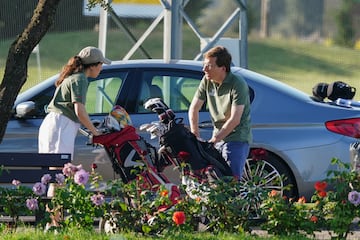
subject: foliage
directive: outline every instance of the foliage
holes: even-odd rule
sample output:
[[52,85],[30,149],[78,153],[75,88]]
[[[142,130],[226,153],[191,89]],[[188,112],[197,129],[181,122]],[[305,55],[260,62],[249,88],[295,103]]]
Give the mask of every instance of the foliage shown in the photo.
[[298,234],[300,230],[304,230],[306,234],[307,233],[312,233],[316,228],[314,221],[308,208],[303,197],[296,201],[294,199],[290,199],[285,196],[281,196],[278,191],[272,190],[269,194],[268,198],[264,200],[262,207],[263,213],[266,217],[266,222],[262,224],[262,228],[268,231],[269,233],[277,235],[284,235],[286,236]]
[[[52,222],[50,227],[79,228],[88,229],[93,229],[94,222],[95,218],[103,216],[105,209],[105,200],[104,195],[96,190],[99,186],[99,181],[101,178],[95,171],[96,165],[93,164],[91,173],[86,172],[81,165],[75,166],[68,162],[63,168],[64,178],[60,175],[58,175],[57,184],[55,191],[55,195],[52,197],[51,202],[48,207],[48,211],[52,212]],[[86,185],[90,179],[90,185],[86,187]]]
[[352,47],[354,44],[354,29],[352,25],[352,17],[353,15],[351,13],[353,9],[354,5],[354,0],[343,0],[342,6],[341,8],[336,15],[335,18],[337,26],[337,33],[334,40],[336,44],[341,45],[339,46]]
[[188,184],[180,186],[183,196],[173,199],[172,191],[174,191],[174,185],[170,184],[160,185],[162,186],[144,187],[147,184],[142,175],[138,175],[137,179],[126,184],[119,180],[114,180],[108,183],[108,188],[105,194],[109,197],[106,213],[103,220],[103,227],[106,232],[118,233],[119,232],[139,232],[145,234],[165,235],[192,232],[202,230],[215,233],[228,232],[244,233],[246,231],[250,231],[250,218],[257,214],[257,210],[255,206],[259,206],[266,194],[268,190],[257,186],[261,185],[261,179],[255,178],[253,183],[249,180],[245,199],[242,192],[243,188],[238,181],[233,178],[214,179],[200,183],[198,179],[187,176],[185,182]]
[[[83,229],[93,231],[94,219],[102,217],[101,226],[103,231],[114,234],[139,233],[146,235],[159,237],[172,236],[179,238],[185,234],[201,231],[218,234],[225,233],[231,233],[244,234],[251,231],[253,212],[260,209],[265,221],[260,226],[270,234],[286,237],[305,236],[314,235],[314,231],[327,230],[334,238],[345,239],[351,231],[354,218],[360,217],[360,211],[358,207],[360,203],[360,173],[354,170],[350,170],[350,165],[342,162],[337,159],[332,159],[332,164],[338,167],[334,170],[328,170],[328,178],[315,184],[315,190],[310,202],[308,204],[305,198],[291,199],[281,195],[281,191],[263,189],[258,187],[260,179],[254,178],[253,183],[248,181],[247,198],[242,197],[240,183],[232,178],[218,179],[201,183],[194,181],[197,187],[191,189],[191,194],[186,185],[181,185],[181,192],[186,193],[176,199],[172,199],[173,184],[149,187],[145,186],[146,182],[143,175],[138,175],[135,180],[125,184],[119,179],[108,182],[106,187],[100,193],[98,183],[101,179],[95,171],[96,165],[92,166],[91,174],[84,171],[81,166],[75,166],[69,163],[64,166],[63,174],[58,174],[55,179],[57,186],[54,196],[49,204],[39,207],[37,199],[45,194],[47,186],[52,178],[48,175],[44,175],[41,180],[30,189],[20,186],[16,180],[12,181],[15,187],[1,190],[2,197],[0,203],[6,213],[15,217],[25,213],[31,210],[42,211],[49,216],[45,218],[49,224],[45,230],[55,229],[59,232],[65,232],[74,229]],[[328,188],[336,185],[336,191]]]
[[344,163],[338,159],[334,158],[331,163],[337,166],[337,169],[328,171],[328,178],[326,182],[333,186],[336,186],[336,190],[332,189],[323,194],[317,189],[312,199],[316,203],[314,208],[320,215],[317,217],[323,221],[322,227],[333,231],[340,238],[345,239],[350,232],[353,220],[360,216],[359,205],[360,196],[358,192],[360,189],[360,172],[350,169],[350,164]]
[[15,230],[19,223],[19,216],[28,216],[33,215],[32,211],[36,212],[36,214],[40,212],[44,212],[45,208],[44,204],[41,200],[41,196],[35,194],[31,188],[24,186],[17,180],[12,181],[13,186],[9,187],[0,187],[0,212],[4,213],[12,218],[13,227]]
[[[303,197],[296,201],[282,197],[274,191],[270,193],[268,198],[264,200],[263,207],[263,212],[266,217],[266,222],[262,225],[263,229],[267,230],[271,233],[278,235],[290,235],[302,233],[307,234],[313,233],[313,231],[322,230],[328,230],[329,234],[338,239],[345,239],[351,231],[354,219],[360,217],[360,212],[359,208],[360,200],[360,173],[354,170],[350,170],[350,165],[342,162],[338,159],[334,158],[331,163],[337,166],[337,170],[329,170],[327,179],[321,182],[317,182],[314,186],[315,190],[310,203],[304,203],[307,201]],[[329,186],[336,186],[336,190],[332,189],[328,190]]]

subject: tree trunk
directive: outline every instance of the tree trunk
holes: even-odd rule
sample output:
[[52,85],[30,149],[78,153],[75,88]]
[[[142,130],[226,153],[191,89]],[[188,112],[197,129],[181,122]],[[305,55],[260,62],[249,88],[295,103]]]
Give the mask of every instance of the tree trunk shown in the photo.
[[265,38],[269,37],[269,16],[270,0],[262,0],[261,3],[261,21],[260,36],[261,38]]
[[29,24],[13,43],[10,47],[7,58],[4,76],[0,86],[0,107],[1,111],[0,118],[0,143],[1,143],[9,120],[12,114],[12,108],[16,98],[27,78],[27,63],[33,49],[40,41],[53,23],[57,7],[61,0],[39,0],[31,20]]

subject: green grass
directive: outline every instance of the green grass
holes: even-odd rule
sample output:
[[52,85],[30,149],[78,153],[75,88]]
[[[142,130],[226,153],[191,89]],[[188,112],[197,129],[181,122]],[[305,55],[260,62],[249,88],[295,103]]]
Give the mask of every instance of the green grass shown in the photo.
[[41,240],[81,240],[85,239],[98,240],[145,240],[160,239],[173,240],[177,239],[188,240],[237,240],[241,239],[252,240],[263,240],[267,239],[278,240],[303,240],[310,239],[300,235],[292,236],[275,236],[257,236],[243,233],[239,234],[222,233],[218,234],[206,233],[199,233],[193,234],[187,233],[181,234],[181,233],[169,235],[161,236],[144,236],[140,234],[130,233],[123,233],[119,234],[109,235],[102,234],[95,232],[84,231],[80,229],[78,230],[70,230],[66,232],[61,232],[57,233],[49,232],[45,233],[41,230],[32,228],[20,228],[15,233],[5,232],[1,233],[2,238],[0,239],[7,240],[34,240],[32,239]]
[[[343,81],[355,87],[360,91],[360,73],[359,69],[360,65],[360,51],[351,49],[334,46],[325,46],[321,44],[296,41],[295,40],[273,39],[268,40],[250,39],[249,50],[249,68],[258,72],[269,76],[288,84],[310,94],[313,86],[319,82],[326,82],[328,83],[339,80]],[[355,98],[359,100],[358,93]]]
[[[281,81],[310,94],[313,86],[319,82],[325,82],[329,83],[333,81],[341,80],[355,87],[360,93],[360,51],[336,46],[328,46],[318,43],[312,43],[286,39],[260,39],[249,37],[248,44],[248,68]],[[97,46],[98,40],[98,32],[94,31],[82,32],[50,33],[45,36],[40,45],[41,80],[39,80],[39,75],[36,58],[36,54],[32,54],[29,60],[29,66],[28,79],[22,89],[22,91],[58,72],[70,57],[78,53],[81,48],[88,45],[93,45]],[[106,55],[111,59],[123,59],[132,46],[132,44],[122,31],[116,30],[109,30],[107,38],[107,50]],[[158,29],[144,41],[143,47],[152,58],[162,58],[163,51],[162,47],[163,37],[161,29]],[[200,47],[200,42],[197,38],[190,30],[185,28],[183,34],[183,59],[193,59],[198,54]],[[0,42],[0,74],[3,75],[8,49],[13,40],[4,40]],[[138,50],[130,59],[143,58],[147,58]],[[139,38],[143,32],[143,30],[134,31],[134,35]],[[355,100],[360,100],[359,94],[355,94]]]

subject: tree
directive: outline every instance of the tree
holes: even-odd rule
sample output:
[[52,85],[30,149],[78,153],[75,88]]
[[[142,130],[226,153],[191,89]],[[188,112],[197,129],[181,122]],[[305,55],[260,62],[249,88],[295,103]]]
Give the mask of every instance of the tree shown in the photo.
[[341,8],[336,15],[335,18],[337,26],[337,32],[335,38],[335,43],[341,46],[349,47],[353,47],[354,43],[354,32],[352,20],[352,10],[354,7],[355,1],[353,0],[343,0],[342,6]]
[[[9,120],[12,114],[12,108],[17,96],[27,79],[27,65],[30,54],[31,55],[32,51],[44,36],[53,23],[58,5],[61,0],[39,0],[29,24],[11,45],[8,54],[3,79],[0,85],[0,107],[1,111],[0,118],[0,143],[1,143]],[[98,4],[105,9],[109,6],[105,0],[89,0],[89,4],[88,7],[91,8]]]
[[55,14],[59,3],[62,0],[39,0],[29,24],[11,45],[8,53],[4,75],[3,79],[0,85],[0,107],[1,111],[0,118],[0,143],[2,141],[7,125],[12,113],[12,107],[16,98],[27,78],[27,63],[31,53],[34,48],[40,41],[53,23]]

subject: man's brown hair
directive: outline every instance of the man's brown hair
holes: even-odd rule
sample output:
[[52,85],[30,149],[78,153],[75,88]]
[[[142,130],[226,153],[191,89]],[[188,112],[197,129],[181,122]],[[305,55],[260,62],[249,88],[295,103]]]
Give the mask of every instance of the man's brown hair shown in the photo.
[[203,57],[206,58],[212,57],[216,57],[216,65],[220,67],[225,66],[226,70],[226,72],[230,72],[230,68],[232,60],[231,54],[228,51],[225,47],[221,46],[216,46],[212,48],[205,53],[204,53]]

